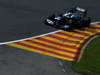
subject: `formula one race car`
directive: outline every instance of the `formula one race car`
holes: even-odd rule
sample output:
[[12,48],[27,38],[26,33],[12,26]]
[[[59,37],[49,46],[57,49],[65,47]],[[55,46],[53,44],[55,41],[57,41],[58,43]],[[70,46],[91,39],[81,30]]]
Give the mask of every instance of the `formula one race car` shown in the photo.
[[91,18],[87,16],[87,10],[79,7],[74,7],[76,8],[72,8],[68,10],[64,13],[62,14],[57,15],[59,16],[55,16],[55,14],[54,14],[50,16],[46,19],[45,19],[44,23],[47,25],[60,29],[67,31],[66,30],[80,29],[87,27],[89,27],[91,22]]

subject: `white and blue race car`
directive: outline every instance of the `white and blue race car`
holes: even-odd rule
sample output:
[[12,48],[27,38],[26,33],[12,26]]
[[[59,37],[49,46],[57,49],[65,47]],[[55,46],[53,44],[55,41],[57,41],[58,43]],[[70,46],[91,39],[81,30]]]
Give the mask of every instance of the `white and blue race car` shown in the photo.
[[50,16],[46,19],[45,19],[44,23],[47,25],[60,29],[67,31],[67,30],[80,29],[87,27],[89,27],[91,22],[91,18],[87,16],[87,10],[79,7],[74,7],[76,8],[72,8],[68,10],[64,13],[57,16],[54,15],[56,14],[54,14]]

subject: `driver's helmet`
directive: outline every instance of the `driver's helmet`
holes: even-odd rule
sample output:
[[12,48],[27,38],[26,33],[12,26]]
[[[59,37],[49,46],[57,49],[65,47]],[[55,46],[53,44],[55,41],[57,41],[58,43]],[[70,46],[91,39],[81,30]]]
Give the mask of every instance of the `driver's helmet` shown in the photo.
[[79,14],[68,12],[70,13],[65,13],[63,16],[67,18],[73,18],[77,19],[81,18],[77,15]]
[[73,18],[74,14],[73,16],[73,13],[69,12],[64,14],[63,15],[63,16],[69,18]]

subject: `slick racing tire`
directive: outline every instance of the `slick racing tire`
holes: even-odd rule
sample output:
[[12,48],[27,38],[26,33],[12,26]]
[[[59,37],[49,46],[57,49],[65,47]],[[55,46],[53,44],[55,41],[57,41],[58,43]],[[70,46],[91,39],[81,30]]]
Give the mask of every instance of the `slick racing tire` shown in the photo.
[[87,17],[86,17],[82,19],[81,22],[81,26],[84,27],[89,27],[91,22],[91,18]]

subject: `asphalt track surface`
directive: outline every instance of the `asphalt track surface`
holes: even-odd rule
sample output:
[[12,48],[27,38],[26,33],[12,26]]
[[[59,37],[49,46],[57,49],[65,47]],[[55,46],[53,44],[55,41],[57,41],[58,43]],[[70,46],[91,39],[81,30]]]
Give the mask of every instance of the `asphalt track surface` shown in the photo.
[[[53,31],[58,30],[44,25],[43,23],[43,19],[44,19],[51,14],[55,12],[56,13],[63,12],[64,9],[69,8],[75,6],[79,6],[85,8],[89,10],[89,14],[92,18],[93,20],[91,21],[99,21],[100,19],[100,14],[99,16],[100,10],[100,0],[62,0],[24,0],[0,0],[0,38],[0,42],[5,42],[14,40],[21,39],[37,35]],[[63,72],[61,67],[58,64],[58,60],[51,57],[42,55],[40,54],[24,51],[20,49],[11,47],[4,45],[0,47],[0,75],[71,75],[75,74],[71,71],[69,63],[71,62],[68,62],[68,66],[65,67],[68,67],[67,73],[65,73]]]

